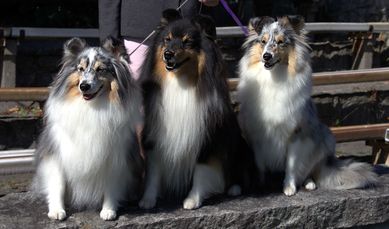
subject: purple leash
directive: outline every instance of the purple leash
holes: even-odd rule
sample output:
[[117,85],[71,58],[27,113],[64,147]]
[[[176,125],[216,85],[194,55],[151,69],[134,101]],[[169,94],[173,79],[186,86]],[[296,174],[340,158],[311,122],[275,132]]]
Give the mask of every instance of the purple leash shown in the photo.
[[233,19],[235,22],[241,29],[245,35],[245,36],[249,36],[247,35],[249,34],[247,29],[246,26],[244,26],[237,16],[235,14],[228,5],[228,3],[224,0],[220,0],[220,1],[224,8],[227,12]]

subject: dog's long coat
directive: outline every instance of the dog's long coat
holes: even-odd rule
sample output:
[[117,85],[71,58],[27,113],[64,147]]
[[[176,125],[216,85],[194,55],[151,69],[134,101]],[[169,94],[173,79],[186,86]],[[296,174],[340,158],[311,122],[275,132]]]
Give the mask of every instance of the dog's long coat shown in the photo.
[[55,219],[62,220],[66,217],[65,202],[74,208],[91,207],[101,208],[100,216],[105,220],[111,220],[116,218],[116,212],[119,205],[119,201],[128,199],[131,195],[137,195],[136,191],[140,186],[142,163],[139,153],[139,148],[135,136],[134,126],[141,121],[140,111],[141,99],[141,93],[132,80],[127,64],[124,46],[108,38],[102,47],[88,47],[84,41],[77,38],[66,41],[62,68],[54,82],[45,107],[45,126],[37,147],[37,171],[34,187],[44,194],[47,200],[49,209],[48,217]]
[[[155,206],[157,197],[169,195],[178,196],[186,195],[190,191],[182,206],[187,209],[198,208],[204,199],[213,194],[221,193],[236,181],[237,174],[241,172],[237,167],[242,157],[238,150],[241,138],[238,124],[230,104],[230,99],[224,69],[219,52],[211,39],[205,36],[208,28],[201,27],[200,22],[183,19],[178,19],[161,28],[148,54],[141,78],[144,92],[145,124],[143,135],[143,141],[147,157],[146,185],[143,197],[139,204],[143,208],[151,208]],[[230,194],[240,194],[240,186],[232,186]]]
[[266,171],[285,171],[284,190],[285,195],[292,195],[296,193],[297,188],[304,183],[307,189],[315,189],[317,183],[319,187],[335,189],[345,189],[363,187],[375,183],[377,177],[372,171],[371,166],[365,163],[357,163],[349,161],[340,161],[335,158],[335,141],[329,129],[318,120],[314,105],[311,100],[312,74],[310,63],[309,48],[305,40],[303,29],[304,23],[300,17],[283,17],[276,21],[270,17],[252,18],[249,26],[251,32],[244,45],[245,51],[244,55],[240,62],[240,82],[238,86],[238,99],[241,104],[239,118],[242,129],[255,152],[256,164],[261,175]]

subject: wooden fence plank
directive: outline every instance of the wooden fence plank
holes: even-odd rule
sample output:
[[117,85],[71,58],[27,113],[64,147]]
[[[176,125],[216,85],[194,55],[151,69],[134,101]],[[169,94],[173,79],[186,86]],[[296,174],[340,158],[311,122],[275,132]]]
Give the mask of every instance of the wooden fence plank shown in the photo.
[[49,92],[49,88],[47,87],[20,87],[16,88],[0,88],[0,101],[43,101],[47,99]]
[[389,123],[382,123],[380,124],[376,124],[358,125],[348,126],[336,127],[332,127],[331,130],[335,137],[337,141],[337,142],[354,141],[364,140],[375,139],[384,139],[386,129],[389,128]]
[[[335,72],[331,72],[313,73],[313,83],[315,86],[324,85],[338,84],[353,83],[368,82],[379,81],[389,81],[389,68],[374,68],[376,69],[359,70],[339,71]],[[0,101],[21,101],[25,100],[30,101],[42,101],[46,99],[49,91],[49,89],[45,87],[41,87],[29,88],[0,88]],[[238,78],[232,78],[228,80],[229,87],[231,91],[236,90],[239,80]]]
[[[350,70],[329,72],[313,73],[313,83],[315,86],[326,85],[340,84],[355,83],[367,82],[380,81],[389,81],[389,67],[379,68],[359,70]],[[239,80],[238,78],[229,79],[229,87],[231,91],[236,90]]]

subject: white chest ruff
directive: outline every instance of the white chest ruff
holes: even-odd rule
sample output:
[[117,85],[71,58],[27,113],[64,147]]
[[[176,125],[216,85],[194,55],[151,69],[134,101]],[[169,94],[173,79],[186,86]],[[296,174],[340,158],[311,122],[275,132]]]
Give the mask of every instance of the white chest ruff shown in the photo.
[[241,72],[241,81],[238,87],[238,99],[241,104],[239,119],[243,130],[247,136],[255,150],[257,164],[260,168],[265,167],[276,170],[282,170],[284,165],[288,140],[293,132],[302,120],[303,111],[309,89],[305,89],[306,85],[302,84],[286,75],[277,79],[273,78],[271,71],[259,68],[250,70],[246,69]]
[[195,88],[183,88],[179,83],[176,77],[172,77],[167,80],[163,91],[162,106],[162,117],[164,128],[161,129],[161,135],[163,140],[160,142],[163,149],[168,160],[171,161],[179,160],[188,157],[192,157],[198,152],[202,142],[204,115],[203,109],[198,101]]
[[178,191],[187,185],[190,180],[204,137],[205,113],[198,100],[195,87],[183,87],[176,77],[171,77],[165,81],[162,96],[161,117],[161,122],[158,135],[158,148],[163,152],[160,152],[163,158],[161,162],[162,171],[165,178],[165,184]]
[[306,96],[301,94],[301,91],[298,85],[286,76],[284,81],[277,81],[272,77],[271,72],[263,69],[256,72],[247,72],[239,86],[238,98],[241,103],[242,114],[250,116],[250,121],[257,120],[265,126],[273,128],[281,125],[283,129],[294,128],[301,119],[302,114],[301,109],[306,99]]
[[124,158],[128,149],[126,146],[129,145],[131,130],[129,121],[124,114],[127,114],[119,105],[109,105],[95,109],[91,108],[88,103],[80,98],[70,102],[56,101],[50,101],[48,108],[48,120],[50,127],[50,131],[58,148],[60,160],[67,177],[70,181],[82,180],[83,178],[87,180],[91,177],[107,172],[107,167],[117,166],[122,167],[125,162]]

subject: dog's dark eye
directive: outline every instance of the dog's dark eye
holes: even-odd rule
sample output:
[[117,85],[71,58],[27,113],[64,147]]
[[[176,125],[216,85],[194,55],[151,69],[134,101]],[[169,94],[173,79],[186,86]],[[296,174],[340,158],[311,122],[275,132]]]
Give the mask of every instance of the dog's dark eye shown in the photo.
[[79,72],[83,72],[84,70],[85,69],[81,66],[78,66],[77,69]]
[[166,43],[171,41],[171,38],[170,37],[166,37],[165,39],[164,37],[164,42]]
[[278,43],[276,44],[281,45],[285,43],[281,40],[280,40],[276,42]]
[[102,72],[106,70],[105,68],[99,67],[96,69],[96,72]]
[[261,44],[266,44],[266,40],[261,40]]
[[183,40],[183,44],[186,46],[191,46],[193,42],[193,40],[189,39],[185,39],[187,40]]

